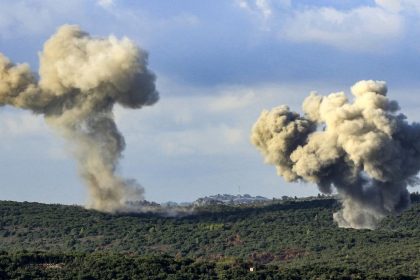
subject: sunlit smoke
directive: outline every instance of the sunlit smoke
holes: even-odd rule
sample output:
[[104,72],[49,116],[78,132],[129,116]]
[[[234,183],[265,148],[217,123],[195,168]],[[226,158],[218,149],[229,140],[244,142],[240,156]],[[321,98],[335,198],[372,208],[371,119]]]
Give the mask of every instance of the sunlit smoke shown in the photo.
[[321,96],[313,92],[303,102],[303,115],[293,112],[286,106],[281,106],[268,111],[263,111],[252,130],[251,141],[262,153],[266,162],[275,166],[279,175],[289,182],[302,181],[316,183],[322,193],[330,194],[334,187],[342,200],[343,209],[334,214],[334,219],[340,227],[365,228],[374,229],[385,215],[400,213],[410,205],[408,186],[417,184],[418,180],[416,176],[420,168],[420,125],[416,123],[407,123],[405,115],[398,113],[399,107],[398,103],[387,98],[387,88],[385,82],[368,80],[356,83],[351,89],[354,98],[351,102],[343,92],[333,93],[327,96]]
[[26,63],[15,65],[0,53],[0,105],[9,105],[29,110],[44,115],[48,124],[66,138],[71,145],[71,149],[78,162],[79,171],[87,186],[90,193],[88,207],[105,211],[115,211],[124,206],[127,199],[142,200],[144,189],[133,179],[124,179],[116,174],[118,161],[125,146],[124,139],[115,124],[112,110],[115,103],[130,108],[140,108],[147,105],[151,105],[158,101],[158,94],[155,88],[155,75],[147,69],[147,53],[136,46],[131,40],[124,38],[120,40],[112,36],[105,38],[95,38],[73,25],[64,25],[45,43],[43,51],[39,54],[40,58],[39,81]]

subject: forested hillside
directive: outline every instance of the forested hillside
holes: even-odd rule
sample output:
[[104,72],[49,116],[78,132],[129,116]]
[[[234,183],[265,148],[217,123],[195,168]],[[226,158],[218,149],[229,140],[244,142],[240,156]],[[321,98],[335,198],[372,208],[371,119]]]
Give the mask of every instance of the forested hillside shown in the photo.
[[0,222],[0,278],[40,277],[94,279],[201,279],[233,278],[242,279],[304,279],[319,277],[316,279],[414,279],[420,276],[420,205],[418,195],[412,195],[413,205],[409,210],[398,216],[385,219],[376,231],[337,228],[332,219],[332,214],[340,205],[332,198],[304,200],[274,201],[268,204],[245,206],[226,206],[220,205],[197,209],[193,214],[176,217],[167,217],[151,213],[129,214],[105,214],[76,206],[50,205],[36,203],[0,202],[1,217]]

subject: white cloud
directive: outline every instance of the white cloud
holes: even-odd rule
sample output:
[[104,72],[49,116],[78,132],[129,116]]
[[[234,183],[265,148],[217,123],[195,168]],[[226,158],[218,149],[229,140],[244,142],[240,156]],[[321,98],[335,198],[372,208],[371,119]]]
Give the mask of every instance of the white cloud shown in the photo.
[[400,39],[404,34],[406,26],[405,17],[407,12],[412,14],[420,10],[420,2],[412,0],[375,0],[373,5],[357,6],[347,10],[338,9],[333,6],[303,5],[297,2],[292,5],[290,1],[272,2],[268,0],[236,0],[237,6],[248,13],[252,19],[256,17],[261,18],[257,22],[263,31],[271,31],[281,40],[286,40],[299,43],[318,43],[335,47],[339,49],[350,51],[363,51],[374,52],[386,50],[394,42]]
[[342,49],[347,50],[370,51],[375,52],[382,49],[388,42],[393,40],[401,35],[403,28],[402,18],[396,13],[377,7],[363,7],[357,8],[347,11],[340,11],[333,8],[323,8],[309,8],[296,12],[284,22],[279,35],[289,40],[297,42],[315,42],[333,46]]
[[401,0],[375,0],[375,3],[379,6],[387,10],[394,12],[399,12],[401,9]]
[[[61,138],[54,134],[45,122],[43,117],[40,115],[35,115],[27,111],[5,107],[0,107],[0,150],[4,152],[4,150],[21,151],[23,146],[25,150],[33,146],[37,149],[42,150],[41,154],[52,160],[68,160],[70,157],[68,152],[65,148],[65,143]],[[35,153],[40,151],[36,150]]]
[[248,141],[247,132],[249,128],[236,117],[241,109],[235,108],[228,111],[221,111],[210,108],[209,104],[214,102],[217,97],[202,96],[196,97],[179,96],[160,100],[155,106],[145,110],[129,111],[117,106],[115,112],[117,123],[126,138],[127,146],[140,152],[140,154],[153,151],[157,154],[174,157],[183,156],[194,156],[230,154],[235,154],[242,152]]
[[375,1],[378,5],[382,5],[386,6],[393,5],[395,6],[398,5],[393,2],[399,2],[400,9],[402,12],[406,12],[408,14],[419,16],[420,12],[420,1],[416,0],[375,0]]
[[235,154],[244,152],[244,146],[247,146],[247,133],[238,127],[231,127],[224,124],[213,126],[208,126],[192,128],[178,131],[170,131],[158,133],[157,142],[161,150],[165,155],[174,157],[179,156],[207,156],[205,155],[216,157],[220,155]]
[[291,0],[275,0],[273,3],[273,0],[235,0],[236,5],[242,9],[246,11],[254,13],[254,14],[257,13],[266,18],[268,18],[272,16],[274,11],[273,6],[279,7],[282,8],[289,8],[291,5]]
[[232,145],[241,144],[244,140],[248,138],[248,134],[247,132],[240,128],[233,128],[225,126],[221,128],[224,136],[224,138],[227,142],[227,143]]
[[273,15],[273,11],[272,7],[271,2],[270,0],[235,0],[236,5],[243,10],[253,17],[255,19],[257,19],[258,24],[261,24],[261,29],[266,30],[270,30],[269,21]]
[[20,0],[5,0],[0,9],[0,37],[5,38],[23,36],[32,36],[42,34],[55,29],[59,23],[60,25],[71,17],[73,21],[77,19],[80,13],[83,0],[62,1],[48,0],[30,0],[26,1]]
[[264,18],[268,18],[272,16],[272,11],[271,6],[269,2],[269,0],[256,0],[256,2],[255,4],[257,8],[263,16]]
[[218,98],[212,98],[209,103],[209,109],[215,112],[223,111],[227,111],[244,108],[250,105],[254,102],[257,97],[254,91],[247,89],[243,89],[245,90],[240,90],[232,93],[227,90],[228,92]]
[[99,5],[104,8],[109,8],[115,5],[115,1],[113,0],[98,0],[97,3]]
[[0,113],[0,134],[2,139],[8,138],[9,139],[13,138],[24,137],[24,138],[36,135],[42,135],[47,133],[48,129],[41,116],[36,116],[30,113],[18,110],[2,110]]
[[236,0],[236,5],[241,8],[246,10],[250,9],[248,2],[245,0]]

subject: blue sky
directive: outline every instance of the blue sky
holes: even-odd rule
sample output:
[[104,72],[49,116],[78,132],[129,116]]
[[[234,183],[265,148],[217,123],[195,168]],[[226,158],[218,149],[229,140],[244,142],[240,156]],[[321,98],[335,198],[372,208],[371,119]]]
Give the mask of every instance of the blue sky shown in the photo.
[[[118,125],[126,138],[127,146],[119,170],[124,176],[136,178],[146,189],[146,199],[158,201],[191,201],[201,196],[219,193],[237,193],[240,185],[241,192],[270,197],[311,195],[318,193],[316,187],[309,184],[288,184],[276,175],[273,166],[264,165],[262,158],[249,142],[250,129],[262,110],[286,103],[298,111],[305,96],[312,90],[325,94],[335,91],[349,91],[350,86],[360,79],[375,79],[388,81],[389,97],[399,101],[403,111],[411,121],[420,121],[420,99],[418,94],[420,61],[420,2],[414,0],[338,1],[253,0],[185,1],[71,0],[2,0],[0,4],[0,51],[16,62],[28,62],[35,72],[38,67],[38,54],[44,43],[61,24],[78,24],[93,36],[127,36],[149,52],[150,67],[156,74],[161,100],[153,106],[139,110],[126,110],[116,106],[115,114]],[[86,198],[85,188],[78,177],[74,160],[66,153],[66,143],[49,129],[42,117],[4,106],[0,111],[0,175],[2,179],[0,199],[37,201],[72,204],[83,204]]]

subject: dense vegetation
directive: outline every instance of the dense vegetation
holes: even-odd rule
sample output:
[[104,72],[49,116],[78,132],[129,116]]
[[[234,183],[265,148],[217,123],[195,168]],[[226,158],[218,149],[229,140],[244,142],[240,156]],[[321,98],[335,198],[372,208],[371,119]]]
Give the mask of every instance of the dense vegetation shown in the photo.
[[[194,214],[181,217],[165,217],[152,213],[132,214],[105,214],[76,206],[48,205],[36,203],[0,201],[0,251],[0,278],[19,278],[108,279],[300,279],[414,279],[420,276],[420,210],[419,195],[412,195],[414,203],[412,207],[401,215],[385,219],[376,231],[337,228],[332,219],[332,213],[339,208],[337,202],[331,198],[303,200],[274,201],[269,204],[249,206],[215,206],[198,209]],[[251,266],[255,268],[253,272],[248,271]]]

